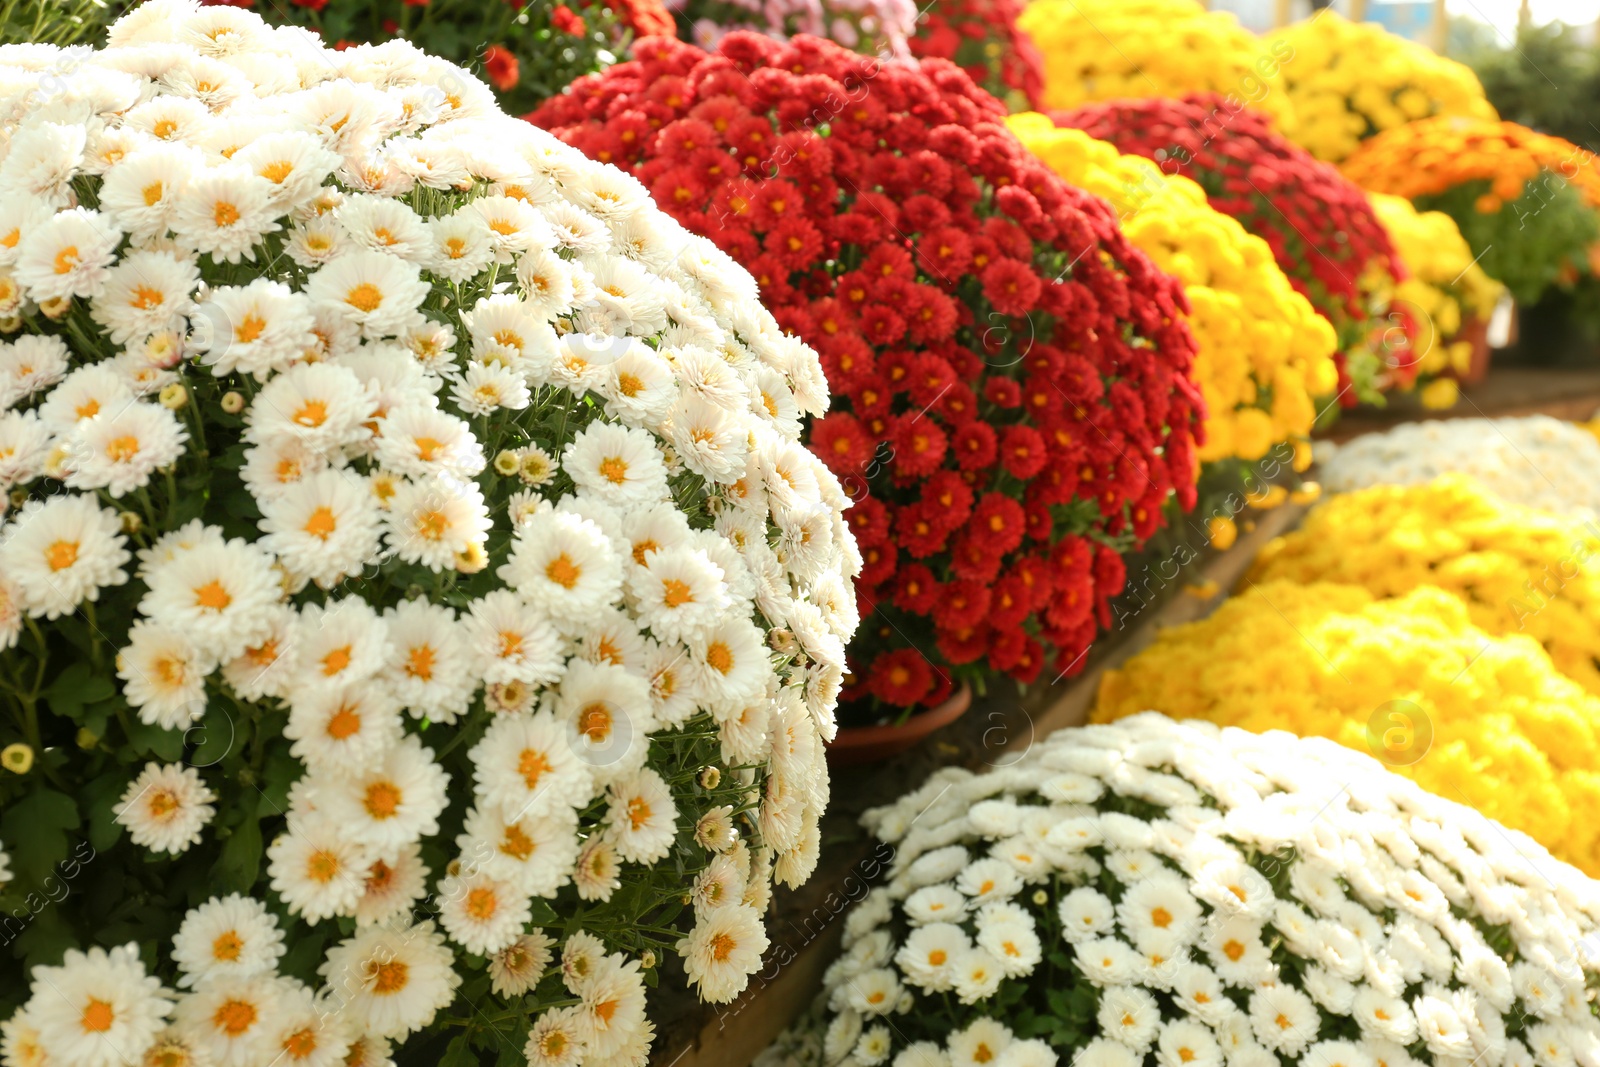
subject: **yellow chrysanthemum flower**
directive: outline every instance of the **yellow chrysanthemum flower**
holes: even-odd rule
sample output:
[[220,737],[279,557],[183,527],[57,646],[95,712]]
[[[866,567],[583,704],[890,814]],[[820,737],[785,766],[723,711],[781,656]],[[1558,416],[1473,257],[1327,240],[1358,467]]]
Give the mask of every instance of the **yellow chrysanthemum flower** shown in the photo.
[[[1424,404],[1434,407],[1449,407],[1455,400],[1455,386],[1437,387],[1428,383],[1444,371],[1466,372],[1471,355],[1471,343],[1456,336],[1469,318],[1487,318],[1504,289],[1482,270],[1452,217],[1440,211],[1420,212],[1403,197],[1372,192],[1371,202],[1410,275],[1396,287],[1392,304],[1408,310],[1416,327],[1414,348],[1419,357],[1416,384],[1423,387]],[[1432,404],[1427,390],[1433,389]]]
[[1279,82],[1280,68],[1293,53],[1287,45],[1266,42],[1241,26],[1232,14],[1209,12],[1196,0],[1033,0],[1016,23],[1033,40],[1044,60],[1043,108],[1067,109],[1102,100],[1172,96],[1211,90],[1266,113],[1282,129],[1292,125],[1292,103]]
[[1334,331],[1278,267],[1269,246],[1230,217],[1210,207],[1203,190],[1188,178],[1165,175],[1156,164],[1139,156],[1120,155],[1115,147],[1075,129],[1057,128],[1045,115],[1029,113],[1010,117],[1008,124],[1024,144],[1065,180],[1108,201],[1119,214],[1125,235],[1163,270],[1183,282],[1191,307],[1189,322],[1197,343],[1195,374],[1207,404],[1207,442],[1196,450],[1202,463],[1234,456],[1251,462],[1264,457],[1277,443],[1308,438],[1316,413],[1315,398],[1330,396],[1337,387]]
[[1473,624],[1494,635],[1524,633],[1541,642],[1558,669],[1597,696],[1600,689],[1600,530],[1585,522],[1504,501],[1467,476],[1449,475],[1419,486],[1380,486],[1335,497],[1310,512],[1300,529],[1268,544],[1253,564],[1251,581],[1337,582],[1361,585],[1379,596],[1396,596],[1422,585],[1433,585],[1458,595],[1466,604]]
[[1376,23],[1352,23],[1330,10],[1265,36],[1270,45],[1286,49],[1293,59],[1282,62],[1281,80],[1294,105],[1293,123],[1283,128],[1285,134],[1322,160],[1337,162],[1352,153],[1364,138],[1410,121],[1441,115],[1497,119],[1472,68],[1439,55],[1428,47],[1391,33]]
[[1382,599],[1356,585],[1275,581],[1250,586],[1203,621],[1163,631],[1152,646],[1104,676],[1093,720],[1101,723],[1153,708],[1178,719],[1198,718],[1253,731],[1284,729],[1303,736],[1321,736],[1375,755],[1438,795],[1463,803],[1546,844],[1554,854],[1593,874],[1600,873],[1600,824],[1592,816],[1600,807],[1600,700],[1558,671],[1535,639],[1521,633],[1494,637],[1473,625],[1463,601],[1441,589],[1423,585],[1395,599]]

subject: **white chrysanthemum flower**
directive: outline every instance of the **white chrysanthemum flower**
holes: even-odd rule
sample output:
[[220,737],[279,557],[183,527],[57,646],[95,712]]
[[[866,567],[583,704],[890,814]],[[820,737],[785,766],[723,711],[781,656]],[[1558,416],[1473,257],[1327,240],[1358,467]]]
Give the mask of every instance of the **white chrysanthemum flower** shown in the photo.
[[329,588],[346,575],[361,574],[377,554],[380,532],[378,508],[365,478],[349,470],[330,469],[309,473],[272,499],[261,501],[262,546],[275,554],[291,575]]
[[562,468],[580,490],[592,494],[602,501],[624,510],[648,506],[664,499],[668,491],[666,466],[652,435],[642,430],[619,425],[596,422],[578,433],[562,455]]
[[[564,260],[552,252],[535,248],[518,259],[516,278],[524,296],[525,306],[533,313],[549,320],[567,312],[574,303],[574,291],[571,271]],[[434,269],[447,269],[437,265]]]
[[679,946],[687,976],[697,988],[702,999],[714,1003],[728,1003],[746,988],[750,975],[760,969],[762,956],[769,943],[760,914],[745,904],[733,903],[701,916],[692,930]]
[[348,597],[325,606],[313,603],[303,606],[292,637],[296,674],[290,689],[359,683],[370,678],[382,669],[389,653],[384,622],[367,602],[359,598]]
[[531,394],[523,376],[511,367],[498,363],[489,364],[473,361],[453,379],[450,392],[453,400],[464,413],[477,416],[486,416],[501,408],[520,410],[529,406]]
[[272,183],[240,166],[227,165],[208,169],[195,175],[190,185],[180,196],[172,222],[172,230],[181,246],[210,257],[215,262],[239,263],[243,260],[255,261],[255,247],[268,235],[282,229],[274,219],[272,201],[276,188]]
[[1320,1026],[1320,1015],[1314,1002],[1299,990],[1287,985],[1273,985],[1260,987],[1250,996],[1249,1015],[1252,1028],[1258,1041],[1267,1049],[1298,1057],[1317,1037]]
[[202,718],[206,706],[205,679],[215,665],[182,633],[145,620],[137,620],[129,631],[128,645],[117,654],[117,674],[124,682],[123,696],[138,712],[141,722],[166,729],[183,729]]
[[437,895],[441,923],[450,937],[470,952],[486,956],[497,952],[513,943],[530,918],[529,896],[510,884],[478,871],[464,871],[460,874],[448,876],[440,884]]
[[64,482],[72,489],[104,489],[111,497],[119,497],[146,486],[155,472],[170,465],[181,455],[188,433],[170,411],[160,405],[133,401],[112,412],[82,420],[67,443]]
[[[313,924],[336,915],[353,915],[363,893],[364,881],[373,855],[370,849],[354,839],[331,818],[320,812],[290,819],[288,829],[277,837],[267,849],[268,869],[272,889],[280,895],[290,912]],[[320,794],[325,782],[311,778],[305,788]]]
[[[464,283],[486,270],[495,258],[492,232],[482,214],[469,210],[459,210],[452,215],[430,221],[427,225],[432,255],[425,261],[430,272],[456,284]],[[522,278],[523,266],[518,263],[518,278]]]
[[577,1067],[584,1062],[585,1044],[583,1039],[576,1008],[569,1007],[545,1010],[534,1022],[522,1051],[530,1067]]
[[358,926],[389,922],[404,914],[409,914],[416,902],[426,895],[426,884],[429,870],[421,858],[420,846],[412,842],[390,856],[373,860],[365,872],[362,894],[356,906],[354,916]]
[[473,764],[477,795],[485,802],[505,812],[534,817],[559,814],[563,809],[580,808],[592,798],[594,789],[590,769],[579,757],[576,730],[543,711],[527,717],[497,719],[469,754]]
[[204,1051],[213,1063],[226,1067],[237,1067],[271,1058],[276,1051],[272,1046],[284,996],[294,988],[290,980],[268,974],[248,976],[226,976],[214,978],[199,989],[181,997],[175,1015],[174,1028]]
[[601,960],[578,994],[577,1020],[581,1036],[586,1047],[586,1057],[592,1057],[601,1062],[616,1054],[648,1025],[645,1015],[645,989],[638,961],[623,961],[623,957],[612,955]]
[[481,300],[461,318],[471,337],[473,359],[484,364],[499,364],[514,370],[530,385],[543,384],[547,379],[557,350],[554,330],[532,308],[511,294],[499,294]]
[[446,474],[459,478],[470,478],[483,471],[485,460],[481,447],[465,421],[426,404],[414,403],[389,410],[379,421],[375,457],[383,466],[398,473],[413,477]]
[[692,656],[692,669],[705,701],[714,711],[742,709],[761,696],[766,686],[769,672],[769,653],[758,629],[745,618],[726,618],[718,624],[701,632],[688,641]]
[[39,966],[32,972],[43,993],[36,992],[26,1007],[30,1024],[36,1029],[38,1046],[48,1062],[80,1064],[84,1067],[122,1067],[126,1056],[141,1056],[153,1044],[173,1009],[172,996],[155,977],[146,974],[136,945],[128,944],[107,950],[96,946],[84,952],[69,948],[59,966]]
[[517,256],[534,249],[551,249],[558,238],[546,217],[523,200],[501,195],[492,195],[475,199],[464,209],[478,215],[486,224],[497,262],[512,263]]
[[734,482],[744,471],[749,438],[744,422],[723,408],[692,394],[680,395],[667,417],[667,433],[678,456],[689,469],[713,482],[726,484]]
[[[235,372],[249,374],[262,382],[270,373],[284,371],[301,353],[314,344],[312,309],[307,298],[277,281],[260,277],[243,286],[216,287],[197,311],[191,342],[203,363],[218,377]],[[316,388],[294,398],[285,392],[293,387],[286,383],[265,402],[269,405],[283,403],[296,404],[286,414],[269,407],[260,413],[266,427],[277,427],[276,418],[287,418],[296,429],[288,431],[308,445],[333,447],[335,439],[307,432],[320,429],[327,421],[317,422],[316,410],[296,401],[319,400]],[[360,404],[354,393],[342,388],[331,396],[352,405]],[[336,431],[348,432],[349,422],[342,412],[334,414]],[[327,374],[301,375],[291,381],[332,381]]]
[[268,636],[275,617],[271,609],[282,600],[281,584],[272,569],[272,559],[252,545],[238,538],[222,543],[207,540],[174,558],[145,568],[142,576],[149,589],[139,603],[139,610],[159,624],[182,631],[204,655],[220,660],[232,660]]
[[251,403],[246,418],[246,439],[256,444],[283,437],[293,439],[313,449],[330,455],[364,440],[371,433],[366,424],[373,416],[375,403],[359,378],[350,369],[325,363],[297,365],[272,378]]
[[13,342],[0,342],[0,405],[8,408],[59,381],[66,375],[68,364],[68,349],[60,338],[26,334]]
[[413,262],[424,262],[431,248],[427,223],[402,201],[385,197],[359,193],[347,197],[333,214],[357,247],[386,253]]
[[104,328],[114,343],[120,344],[171,328],[193,310],[190,295],[199,283],[200,272],[196,264],[169,251],[140,250],[128,253],[106,272],[106,278],[91,302],[91,317]]
[[329,988],[337,992],[358,1028],[382,1037],[401,1037],[427,1026],[453,999],[461,980],[452,966],[452,953],[430,921],[409,927],[369,926],[335,946],[319,969]]
[[38,197],[58,209],[70,201],[70,181],[84,162],[87,130],[83,126],[51,122],[39,122],[17,130],[11,139],[4,162],[0,166],[0,197],[7,199],[18,197]]
[[80,207],[57,213],[26,232],[19,245],[14,272],[16,280],[35,301],[94,296],[105,286],[122,233],[107,215]]
[[370,849],[377,857],[392,856],[399,848],[438,832],[438,816],[445,810],[449,777],[415,736],[407,735],[402,741],[387,748],[377,763],[354,774],[347,773],[326,780],[326,788],[317,790],[319,807],[342,826],[344,834]]
[[100,194],[100,206],[120,228],[136,238],[151,238],[163,236],[173,224],[177,208],[205,163],[196,149],[181,144],[147,142],[128,154],[106,171]]
[[113,810],[115,821],[129,830],[132,843],[156,852],[181,853],[201,840],[203,830],[215,813],[212,803],[217,797],[206,787],[195,768],[150,762],[130,784]]
[[581,899],[607,901],[620,886],[621,861],[613,845],[603,837],[593,837],[581,850],[573,878],[574,884]]
[[[1221,1049],[1207,1026],[1190,1020],[1179,1019],[1163,1023],[1157,1039],[1155,1057],[1158,1067],[1222,1067],[1223,1059]],[[1331,1067],[1331,1063],[1323,1063],[1318,1067]],[[1354,1063],[1349,1067],[1360,1067]]]
[[384,514],[386,542],[400,559],[441,572],[457,565],[474,549],[481,550],[493,523],[480,490],[475,483],[448,476],[434,476],[400,484],[395,490]]
[[284,935],[275,918],[260,901],[233,892],[224,898],[213,897],[188,912],[173,939],[171,956],[183,974],[178,983],[181,987],[192,987],[222,976],[246,976],[273,972],[285,950]]
[[419,598],[406,600],[384,612],[390,646],[389,660],[385,674],[399,702],[415,717],[450,724],[465,710],[479,681],[469,673],[470,660],[462,631],[452,610]]
[[51,433],[40,420],[35,411],[0,411],[0,488],[8,489],[15,484],[32,480],[40,474],[51,440]]
[[613,780],[607,788],[606,832],[624,860],[651,865],[669,855],[676,832],[677,809],[666,781],[654,770],[645,768]]
[[269,442],[246,449],[244,465],[240,473],[246,488],[260,501],[275,499],[307,476],[329,467],[329,459],[325,454],[312,449],[292,438],[280,437]]
[[542,816],[490,805],[475,807],[466,817],[465,832],[456,838],[462,871],[480,871],[516,887],[525,894],[549,898],[571,880],[579,849],[576,815],[568,808],[557,808]]
[[492,991],[499,996],[518,997],[532,989],[545,974],[553,958],[552,949],[556,942],[540,930],[535,929],[520,935],[508,945],[494,954],[489,961]]
[[476,674],[490,684],[517,682],[542,685],[553,683],[561,677],[563,666],[562,648],[558,635],[544,614],[509,590],[498,589],[473,602],[461,622],[468,651],[473,660]]
[[621,592],[622,564],[605,533],[593,522],[572,514],[553,511],[534,516],[515,538],[509,560],[498,572],[500,578],[532,605],[542,610],[559,626],[578,629],[618,599]]
[[291,701],[289,718],[282,733],[293,741],[290,752],[313,771],[332,775],[361,771],[377,763],[402,733],[399,703],[385,685],[369,682],[301,688]]
[[420,319],[419,307],[430,291],[427,283],[421,280],[416,266],[398,257],[371,250],[360,250],[338,257],[312,275],[305,291],[313,301],[337,311],[339,315],[360,327],[364,337],[398,336]]

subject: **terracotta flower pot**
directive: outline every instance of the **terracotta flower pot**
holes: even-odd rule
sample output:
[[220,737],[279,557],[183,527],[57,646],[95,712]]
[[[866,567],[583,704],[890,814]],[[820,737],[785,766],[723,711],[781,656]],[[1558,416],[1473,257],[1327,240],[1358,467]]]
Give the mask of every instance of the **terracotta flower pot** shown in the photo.
[[1465,341],[1471,345],[1471,353],[1467,370],[1453,374],[1462,385],[1476,384],[1482,381],[1488,373],[1492,352],[1488,337],[1490,324],[1489,318],[1474,316],[1465,320],[1451,342]]
[[972,697],[971,687],[964,683],[944,701],[933,707],[912,715],[902,724],[888,724],[840,729],[834,741],[826,745],[827,759],[835,766],[847,766],[886,760],[908,749],[936,730],[954,721],[970,708]]

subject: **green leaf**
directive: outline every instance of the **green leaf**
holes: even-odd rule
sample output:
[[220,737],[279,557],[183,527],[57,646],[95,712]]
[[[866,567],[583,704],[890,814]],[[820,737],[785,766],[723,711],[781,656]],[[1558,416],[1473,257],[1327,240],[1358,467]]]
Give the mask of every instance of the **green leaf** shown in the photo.
[[438,1067],[478,1067],[477,1057],[470,1047],[470,1042],[467,1034],[463,1033],[451,1040],[440,1059]]
[[83,786],[79,795],[89,822],[88,838],[90,846],[98,852],[110,847],[122,835],[122,826],[116,822],[113,810],[125,790],[129,780],[128,773],[119,768],[95,778]]
[[551,926],[556,924],[561,920],[549,902],[541,898],[534,898],[530,903],[531,921],[534,926]]
[[184,736],[181,732],[143,723],[135,715],[127,718],[129,744],[136,756],[153,756],[164,762],[176,762],[183,754]]
[[243,814],[242,820],[228,836],[212,873],[222,892],[235,891],[246,892],[258,878],[263,848],[259,821],[256,816],[257,794],[244,796],[239,805]]
[[0,840],[4,841],[17,873],[35,883],[41,883],[68,854],[67,830],[76,829],[80,823],[77,807],[72,798],[49,789],[39,789],[8,807],[0,818]]

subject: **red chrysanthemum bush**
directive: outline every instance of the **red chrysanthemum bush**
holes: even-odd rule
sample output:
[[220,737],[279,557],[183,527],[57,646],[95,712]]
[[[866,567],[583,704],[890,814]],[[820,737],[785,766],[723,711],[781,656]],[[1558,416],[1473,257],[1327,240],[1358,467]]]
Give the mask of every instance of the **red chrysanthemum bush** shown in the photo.
[[928,6],[918,17],[917,32],[910,42],[911,53],[920,58],[942,58],[956,63],[978,84],[1005,102],[1012,111],[1035,110],[1040,106],[1043,78],[1041,56],[1030,38],[1017,27],[1017,20],[1026,5],[1024,0],[949,0]]
[[1074,127],[1114,144],[1119,151],[1152,159],[1167,173],[1187,176],[1202,185],[1213,207],[1232,216],[1270,245],[1281,269],[1335,329],[1339,339],[1339,404],[1349,408],[1362,399],[1375,400],[1388,388],[1408,385],[1417,373],[1412,340],[1415,327],[1406,313],[1390,303],[1395,285],[1406,278],[1405,270],[1365,193],[1336,170],[1273,131],[1263,114],[1233,106],[1219,94],[1192,94],[1182,99],[1118,100],[1051,114],[1057,125]]
[[531,117],[589,154],[631,169],[687,228],[706,234],[754,274],[777,321],[819,349],[835,400],[832,411],[811,428],[810,446],[844,481],[856,502],[849,514],[866,565],[856,587],[865,623],[852,652],[856,692],[899,707],[935,703],[982,664],[1031,682],[1053,654],[1056,672],[1076,669],[1126,578],[1120,554],[1154,533],[1170,498],[1194,506],[1194,446],[1202,418],[1182,288],[1124,239],[1107,204],[1063,182],[1022,148],[1003,124],[1004,108],[949,61],[875,61],[811,36],[780,42],[740,31],[709,53],[670,39],[641,41],[632,61],[583,79]]

